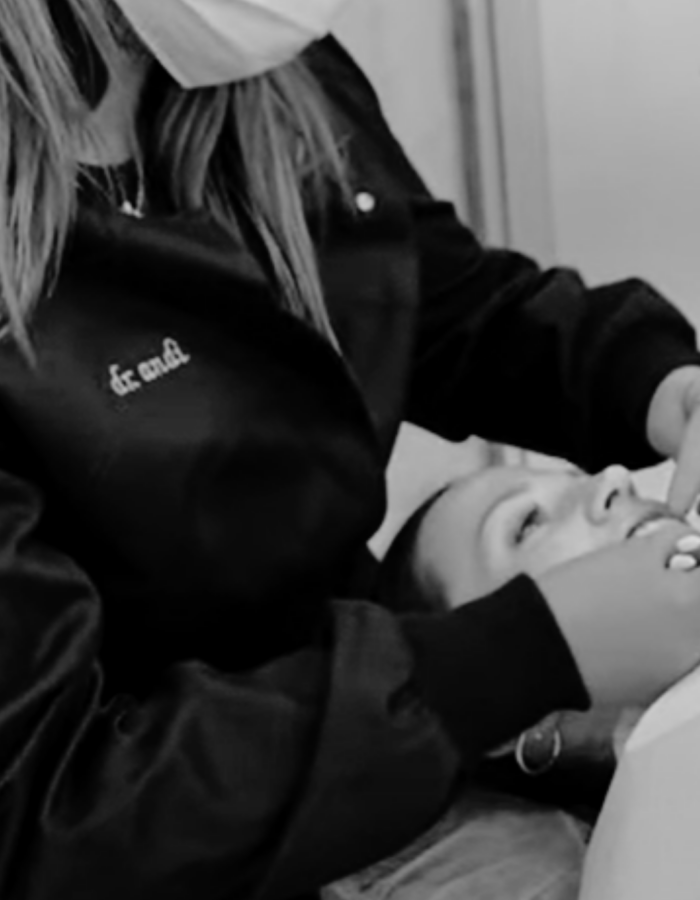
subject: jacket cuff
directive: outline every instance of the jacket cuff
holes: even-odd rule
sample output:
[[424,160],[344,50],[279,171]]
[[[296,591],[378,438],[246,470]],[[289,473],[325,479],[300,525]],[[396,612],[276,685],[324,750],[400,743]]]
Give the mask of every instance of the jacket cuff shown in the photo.
[[450,613],[434,615],[407,615],[401,618],[403,630],[416,655],[416,676],[426,701],[440,717],[446,729],[461,750],[480,755],[516,735],[556,710],[589,708],[590,699],[572,654],[555,619],[535,582],[526,576],[519,576],[496,592]]
[[598,465],[610,462],[625,462],[629,467],[640,468],[660,463],[664,458],[649,445],[647,434],[647,418],[652,399],[661,382],[674,370],[687,365],[700,366],[700,353],[696,350],[694,335],[690,328],[683,332],[653,331],[651,325],[628,336],[616,347],[615,352],[599,379],[597,395],[600,409],[606,409],[605,417],[597,422],[600,447],[615,447],[617,460],[600,459]]

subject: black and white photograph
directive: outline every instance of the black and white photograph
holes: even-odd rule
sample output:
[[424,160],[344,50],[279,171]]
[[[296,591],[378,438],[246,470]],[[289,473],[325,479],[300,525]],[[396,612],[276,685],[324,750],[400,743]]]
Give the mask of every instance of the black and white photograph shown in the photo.
[[700,900],[700,228],[700,3],[696,0],[0,0],[0,900]]

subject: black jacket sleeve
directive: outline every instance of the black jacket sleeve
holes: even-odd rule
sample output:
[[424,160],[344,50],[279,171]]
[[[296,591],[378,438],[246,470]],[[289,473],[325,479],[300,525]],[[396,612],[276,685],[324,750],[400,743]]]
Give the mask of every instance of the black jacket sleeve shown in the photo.
[[6,900],[83,900],[185,900],[189,898],[287,898],[346,874],[398,848],[433,820],[446,803],[456,774],[484,749],[557,707],[586,705],[587,699],[567,648],[533,583],[521,578],[491,599],[493,607],[478,603],[450,616],[396,618],[370,603],[333,602],[304,650],[247,675],[226,675],[199,663],[180,664],[166,671],[145,697],[106,696],[99,659],[102,616],[100,599],[82,571],[42,542],[41,496],[29,483],[6,471],[0,474],[0,847],[0,895]]
[[654,390],[671,370],[686,364],[700,364],[693,330],[683,316],[652,288],[638,279],[590,289],[576,272],[566,269],[541,270],[533,261],[517,253],[484,249],[459,222],[450,205],[417,198],[414,205],[422,257],[423,298],[408,414],[413,421],[452,439],[461,439],[471,433],[569,459],[592,471],[615,461],[639,467],[659,461],[646,440],[646,418]]
[[452,204],[435,201],[390,130],[372,86],[345,51],[334,41],[323,41],[310,56],[325,87],[353,122],[358,135],[362,135],[363,153],[371,155],[394,190],[412,205],[420,261],[422,302],[405,418],[451,440],[461,440],[471,434],[564,457],[592,471],[615,461],[638,467],[660,461],[646,441],[646,416],[655,389],[670,371],[685,364],[700,364],[693,331],[685,318],[650,286],[636,279],[590,289],[575,271],[561,268],[544,271],[532,260],[514,251],[485,249],[458,219]]

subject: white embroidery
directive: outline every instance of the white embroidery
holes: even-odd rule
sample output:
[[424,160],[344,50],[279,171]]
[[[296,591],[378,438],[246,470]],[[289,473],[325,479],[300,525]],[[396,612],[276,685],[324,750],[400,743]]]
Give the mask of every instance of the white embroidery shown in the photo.
[[109,366],[110,384],[111,390],[120,397],[124,397],[139,390],[145,385],[160,379],[191,361],[191,356],[184,351],[176,340],[167,337],[163,343],[163,350],[161,354],[145,360],[136,365],[136,370],[129,368],[123,370],[119,364]]
[[113,365],[109,367],[110,377],[110,385],[113,392],[119,396],[123,397],[140,389],[142,385],[136,381],[133,370],[129,369],[121,371],[119,365]]

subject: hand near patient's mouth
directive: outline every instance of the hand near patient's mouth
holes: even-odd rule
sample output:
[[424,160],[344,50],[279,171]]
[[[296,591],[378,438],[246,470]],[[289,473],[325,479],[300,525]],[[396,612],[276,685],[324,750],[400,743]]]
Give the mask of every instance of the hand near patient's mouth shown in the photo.
[[661,529],[671,524],[675,524],[684,520],[673,514],[668,506],[659,503],[650,508],[637,517],[629,529],[627,537],[645,537],[655,533]]
[[[675,551],[666,564],[668,568],[680,572],[688,572],[697,568],[700,563],[700,533],[693,531],[682,537],[676,542]],[[628,538],[642,538],[651,536],[664,528],[682,521],[673,515],[667,510],[656,510],[653,514],[641,520],[633,526],[629,533]]]

